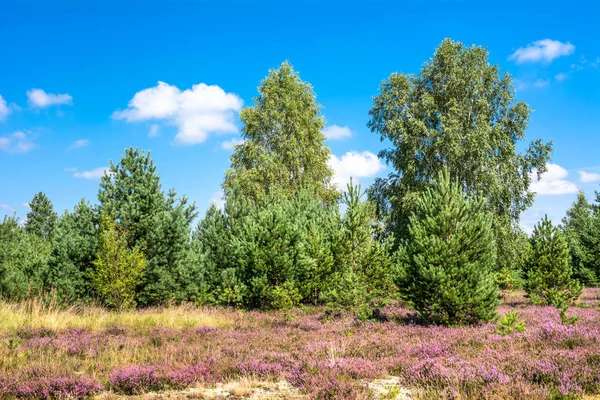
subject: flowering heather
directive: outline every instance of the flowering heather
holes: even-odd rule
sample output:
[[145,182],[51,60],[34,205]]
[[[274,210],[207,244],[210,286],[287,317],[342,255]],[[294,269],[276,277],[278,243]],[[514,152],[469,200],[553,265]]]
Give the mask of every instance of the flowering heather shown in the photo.
[[32,399],[54,399],[71,398],[82,399],[87,398],[105,389],[100,383],[92,379],[81,377],[39,377],[41,378],[32,379],[25,382],[20,382],[16,379],[0,378],[0,394],[2,398],[9,397]]
[[172,369],[166,367],[152,366],[143,366],[131,365],[118,368],[112,371],[109,377],[109,387],[116,392],[129,395],[168,389],[179,389],[184,388],[198,382],[206,382],[210,381],[211,377],[210,371],[207,367],[199,365],[188,366]]
[[499,335],[495,323],[465,327],[422,326],[410,322],[410,311],[400,306],[391,306],[384,310],[386,322],[359,322],[351,314],[325,320],[323,308],[308,308],[291,319],[289,314],[207,309],[213,319],[221,318],[230,322],[217,327],[204,325],[196,309],[197,325],[174,321],[153,326],[108,326],[102,329],[72,328],[55,329],[37,328],[15,330],[1,335],[0,358],[0,397],[25,398],[80,398],[94,395],[103,389],[123,395],[206,386],[238,380],[287,381],[312,399],[361,399],[378,398],[367,386],[375,380],[389,380],[390,375],[398,385],[410,389],[412,399],[575,399],[600,394],[600,312],[597,308],[600,291],[587,289],[583,298],[592,308],[569,308],[569,313],[580,317],[576,325],[563,325],[556,308],[531,305],[520,293],[510,294],[498,312],[518,311],[527,331]]

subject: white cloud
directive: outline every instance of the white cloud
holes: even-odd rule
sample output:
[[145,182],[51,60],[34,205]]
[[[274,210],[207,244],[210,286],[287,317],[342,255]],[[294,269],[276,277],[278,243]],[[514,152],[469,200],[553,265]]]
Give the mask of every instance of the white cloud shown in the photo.
[[353,134],[352,133],[348,126],[331,125],[326,127],[323,132],[327,138],[333,140],[337,140],[349,137]]
[[533,86],[537,88],[541,88],[545,87],[549,85],[550,81],[549,79],[537,79],[533,84]]
[[332,154],[328,162],[329,166],[333,169],[334,173],[333,182],[339,190],[344,190],[351,177],[352,177],[354,182],[358,182],[359,178],[372,177],[385,168],[384,165],[375,154],[367,151],[359,152],[351,151],[346,153],[340,158]]
[[55,105],[65,104],[72,105],[72,97],[68,94],[60,94],[46,93],[43,89],[39,89],[35,88],[37,89],[32,89],[27,92],[28,101],[31,106],[39,108],[44,108]]
[[177,144],[190,145],[201,143],[205,141],[211,133],[235,133],[239,130],[235,124],[235,115],[242,108],[243,102],[241,98],[232,93],[227,93],[217,85],[208,85],[201,83],[183,91],[172,85],[159,81],[157,86],[138,91],[129,102],[127,110],[120,110],[113,113],[113,119],[123,119],[129,122],[148,120],[160,120],[178,126],[178,132],[174,140]]
[[18,131],[8,136],[0,137],[0,151],[11,153],[25,153],[33,149],[35,145],[30,135],[22,131]]
[[555,76],[555,80],[560,81],[558,82],[563,81],[568,78],[569,74],[567,73],[560,73],[556,75]]
[[7,103],[1,95],[0,96],[0,121],[4,120],[10,113],[11,111]]
[[246,141],[245,140],[240,138],[234,138],[232,139],[227,141],[223,141],[221,144],[222,149],[227,150],[229,151],[234,150],[234,146],[242,144]]
[[568,175],[568,171],[559,165],[558,164],[548,163],[546,172],[542,174],[541,178],[538,182],[536,172],[531,173],[532,184],[531,185],[530,191],[538,194],[539,195],[557,195],[573,193],[577,192],[578,188],[574,183],[565,179]]
[[150,138],[157,137],[160,131],[160,126],[157,124],[152,124],[149,129],[148,136]]
[[15,211],[14,208],[7,204],[0,204],[0,210],[4,210],[6,211],[13,212]]
[[507,59],[513,60],[518,64],[530,62],[540,62],[549,63],[558,57],[570,55],[575,51],[575,46],[569,43],[564,43],[556,40],[546,39],[536,41],[526,47],[519,48]]
[[580,177],[580,181],[584,183],[587,183],[600,181],[600,173],[582,171],[578,171]]
[[90,142],[88,139],[81,139],[77,140],[67,148],[67,151],[73,150],[89,146]]
[[87,171],[75,171],[73,175],[73,176],[77,178],[90,179],[99,179],[104,175],[109,173],[109,168],[107,167],[99,167],[101,168],[97,168]]
[[64,172],[72,173],[77,171],[79,169],[77,168],[64,168]]
[[21,204],[22,206],[23,207],[29,209],[31,208],[29,203],[26,202]]
[[210,202],[215,205],[218,209],[222,210],[225,205],[224,192],[222,189],[212,194]]

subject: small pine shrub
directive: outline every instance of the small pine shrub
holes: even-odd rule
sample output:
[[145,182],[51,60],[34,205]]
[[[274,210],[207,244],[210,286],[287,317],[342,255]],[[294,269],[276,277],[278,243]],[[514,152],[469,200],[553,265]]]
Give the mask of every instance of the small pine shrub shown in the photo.
[[444,171],[439,174],[438,178],[417,201],[417,210],[409,219],[409,237],[401,254],[406,268],[398,275],[397,284],[405,300],[428,322],[445,325],[472,324],[493,319],[496,315],[496,308],[498,304],[498,288],[493,270],[496,260],[496,248],[490,219],[485,212],[485,201],[480,198],[467,198],[457,182],[451,180],[448,171]]
[[285,311],[288,311],[297,306],[298,306],[302,298],[299,292],[292,282],[288,281],[278,286],[274,287],[271,293],[271,304],[273,308]]
[[580,283],[572,277],[572,268],[569,261],[570,257],[568,245],[563,233],[545,216],[536,226],[530,239],[531,249],[526,265],[527,280],[525,286],[528,295],[534,303],[552,305],[561,308],[564,304],[568,304],[577,299],[583,291]]
[[503,315],[502,319],[498,322],[497,333],[503,336],[512,334],[514,332],[522,332],[526,331],[525,324],[524,320],[519,320],[520,313],[516,311],[510,311]]
[[574,325],[578,322],[579,318],[579,317],[575,315],[567,316],[566,311],[567,313],[568,307],[567,305],[563,305],[563,306],[559,308],[560,312],[560,318],[561,322],[565,325]]

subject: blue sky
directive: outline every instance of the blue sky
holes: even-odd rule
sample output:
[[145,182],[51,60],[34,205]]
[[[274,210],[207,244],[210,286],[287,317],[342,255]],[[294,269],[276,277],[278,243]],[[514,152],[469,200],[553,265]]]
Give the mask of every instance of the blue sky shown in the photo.
[[332,136],[328,142],[336,158],[331,160],[341,184],[352,175],[365,185],[390,171],[373,156],[383,147],[378,137],[367,129],[368,113],[380,82],[394,72],[416,73],[444,37],[488,47],[491,60],[516,78],[517,98],[527,102],[534,108],[527,138],[541,138],[556,144],[550,171],[535,187],[538,192],[535,206],[524,215],[522,225],[529,227],[546,212],[558,222],[580,188],[591,195],[600,185],[600,30],[593,2],[564,2],[418,1],[296,1],[280,2],[220,1],[8,1],[0,9],[0,189],[0,212],[25,216],[27,203],[38,190],[46,192],[59,212],[72,207],[82,196],[95,203],[99,173],[130,146],[151,150],[165,189],[172,187],[194,200],[202,213],[216,197],[231,153],[230,146],[239,136],[238,110],[251,103],[259,83],[269,70],[287,58],[316,91]]

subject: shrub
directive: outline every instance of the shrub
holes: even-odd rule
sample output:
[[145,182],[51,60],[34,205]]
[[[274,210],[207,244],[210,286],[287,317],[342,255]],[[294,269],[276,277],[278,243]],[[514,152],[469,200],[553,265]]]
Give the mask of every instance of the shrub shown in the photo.
[[48,261],[50,250],[50,245],[48,241],[33,234],[28,233],[19,225],[18,218],[5,216],[0,225],[0,297],[14,301],[18,301],[43,294],[46,289],[46,285],[48,274]]
[[136,303],[136,287],[140,282],[146,267],[146,261],[142,252],[136,248],[128,250],[126,233],[109,216],[102,216],[100,227],[100,243],[97,258],[94,262],[95,270],[92,279],[97,292],[107,306],[122,309],[134,307]]
[[498,289],[492,268],[495,264],[495,245],[489,217],[484,211],[484,201],[480,198],[467,198],[456,181],[451,180],[448,171],[443,171],[417,202],[417,211],[410,216],[409,236],[402,254],[406,265],[405,271],[399,275],[399,285],[403,296],[417,311],[427,321],[439,324],[470,324],[489,320],[495,317],[498,303]]
[[527,278],[525,289],[532,300],[536,303],[547,304],[560,307],[571,302],[580,296],[582,288],[578,281],[572,278],[572,268],[569,261],[569,247],[562,232],[556,228],[546,216],[535,227],[530,239],[531,249],[526,265],[526,274]]
[[499,322],[496,330],[498,334],[503,335],[509,335],[516,331],[517,332],[522,332],[526,331],[525,324],[524,320],[519,320],[520,313],[516,311],[508,311],[502,318]]

